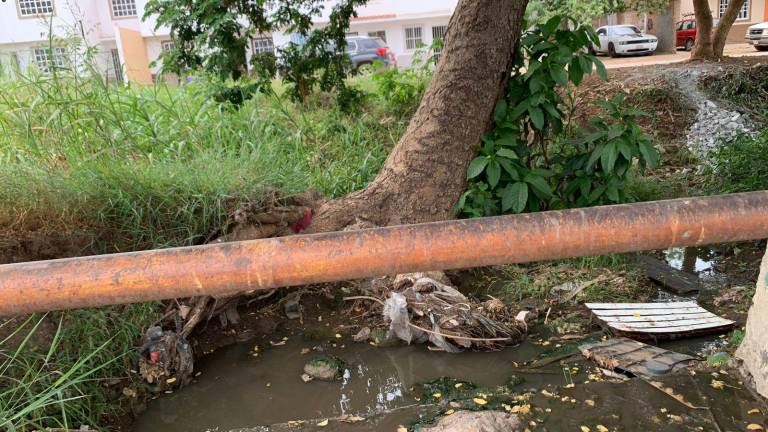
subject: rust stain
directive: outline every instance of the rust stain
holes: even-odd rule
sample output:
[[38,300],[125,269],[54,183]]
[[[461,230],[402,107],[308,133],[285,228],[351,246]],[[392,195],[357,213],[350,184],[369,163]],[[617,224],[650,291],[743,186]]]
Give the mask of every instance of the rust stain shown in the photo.
[[0,316],[61,309],[78,308],[185,297],[203,294],[219,294],[370,277],[404,272],[475,267],[593,255],[768,238],[768,191],[741,194],[634,204],[390,227],[377,229],[319,234],[181,248],[5,265],[0,266]]

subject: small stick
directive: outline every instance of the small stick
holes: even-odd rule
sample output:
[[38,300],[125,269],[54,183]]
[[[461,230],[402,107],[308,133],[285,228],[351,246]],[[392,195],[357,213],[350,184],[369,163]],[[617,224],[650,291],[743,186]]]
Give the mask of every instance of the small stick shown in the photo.
[[545,316],[544,325],[546,325],[548,321],[548,318],[550,314],[552,308],[550,307],[549,307]]

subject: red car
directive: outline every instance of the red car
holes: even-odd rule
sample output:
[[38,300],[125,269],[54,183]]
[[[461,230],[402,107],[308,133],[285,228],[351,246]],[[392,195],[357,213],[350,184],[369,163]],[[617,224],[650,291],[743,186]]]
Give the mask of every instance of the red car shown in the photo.
[[[683,48],[687,51],[690,51],[695,43],[697,30],[695,21],[692,17],[676,23],[676,46],[679,48]],[[713,27],[717,25],[719,19],[713,19]]]

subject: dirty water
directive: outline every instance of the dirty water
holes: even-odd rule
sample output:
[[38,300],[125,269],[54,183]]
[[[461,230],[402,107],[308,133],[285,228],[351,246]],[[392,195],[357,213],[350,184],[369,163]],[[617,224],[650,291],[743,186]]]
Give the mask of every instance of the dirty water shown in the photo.
[[[539,355],[546,348],[529,342],[499,352],[450,354],[428,351],[424,345],[378,348],[341,339],[323,351],[339,356],[349,364],[342,381],[333,383],[319,382],[303,383],[300,377],[303,366],[312,356],[301,351],[314,345],[294,335],[281,346],[260,346],[258,355],[254,357],[254,344],[240,344],[223,349],[201,360],[197,366],[202,373],[193,385],[150,402],[148,409],[135,425],[134,431],[148,432],[241,431],[287,430],[281,427],[263,428],[297,420],[307,421],[303,430],[395,431],[401,426],[430,418],[446,410],[446,406],[433,403],[418,405],[419,391],[411,389],[415,384],[446,376],[487,387],[503,385],[516,375],[525,381],[512,388],[515,393],[532,392],[529,402],[534,410],[525,418],[531,430],[564,431],[578,430],[583,424],[596,431],[596,424],[620,431],[742,430],[750,423],[766,424],[764,415],[748,414],[754,408],[767,412],[733,375],[717,374],[716,379],[726,383],[725,388],[715,389],[709,384],[716,378],[703,371],[692,376],[687,373],[664,377],[662,381],[684,395],[693,405],[710,407],[694,411],[639,379],[617,382],[605,381],[598,369],[577,355],[570,359],[567,367],[554,363],[535,373],[521,373],[516,366]],[[667,347],[699,356],[722,340],[715,337],[675,342]],[[369,419],[355,424],[331,423],[330,427],[319,427],[323,420],[344,414],[358,415]]]

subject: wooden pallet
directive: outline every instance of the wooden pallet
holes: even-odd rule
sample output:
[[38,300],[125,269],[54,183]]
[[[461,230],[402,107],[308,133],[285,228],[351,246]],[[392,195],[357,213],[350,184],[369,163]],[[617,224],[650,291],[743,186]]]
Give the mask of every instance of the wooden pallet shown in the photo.
[[721,333],[728,331],[734,326],[735,322],[720,317],[702,308],[695,302],[671,302],[669,303],[589,303],[585,304],[599,320],[616,333],[639,339],[673,339],[681,337]]

